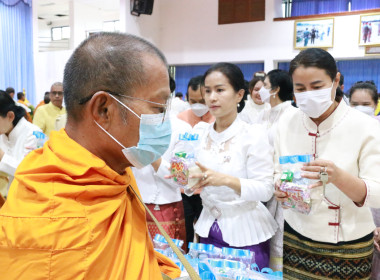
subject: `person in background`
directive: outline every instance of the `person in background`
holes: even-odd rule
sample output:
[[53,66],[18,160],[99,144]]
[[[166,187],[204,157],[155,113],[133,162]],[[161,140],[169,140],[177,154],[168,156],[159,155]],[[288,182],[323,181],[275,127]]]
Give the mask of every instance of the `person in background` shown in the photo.
[[49,95],[50,101],[48,104],[41,106],[34,116],[33,123],[39,127],[40,127],[47,137],[50,137],[50,133],[55,130],[56,124],[56,119],[61,115],[66,113],[66,109],[63,106],[63,86],[61,82],[55,82],[51,87]]
[[[269,142],[273,148],[274,145],[274,138],[276,137],[277,127],[279,120],[285,117],[287,113],[296,110],[291,103],[293,99],[293,84],[290,75],[285,71],[278,69],[268,72],[264,80],[264,84],[259,91],[260,97],[263,102],[271,106],[261,111],[257,118],[256,122],[265,126],[267,130]],[[275,236],[271,239],[270,250],[270,267],[275,271],[282,271],[283,255],[283,240],[284,220],[282,208],[274,196],[266,203],[266,206],[276,221],[278,226]]]
[[[369,207],[380,208],[380,198],[380,127],[377,121],[348,106],[337,93],[340,75],[337,69],[335,60],[326,50],[314,48],[301,51],[291,62],[289,72],[292,77],[295,97],[299,108],[279,121],[275,143],[275,177],[279,179],[281,175],[280,156],[313,154],[315,160],[303,165],[301,177],[314,180],[309,187],[311,191],[311,211],[308,215],[289,209],[284,210],[285,225],[284,230],[284,279],[369,279],[371,272],[371,265],[373,250],[373,231],[375,227]],[[275,194],[279,201],[283,202],[288,199],[286,193],[277,190]]]
[[41,132],[41,130],[36,126],[32,124],[25,119],[26,111],[20,106],[16,105],[13,99],[7,94],[0,93],[0,193],[6,198],[10,186],[12,182],[17,168],[20,163],[29,152],[37,148],[37,139],[33,132]]
[[36,111],[40,106],[48,104],[50,101],[50,96],[49,98],[50,93],[48,90],[46,93],[45,91],[44,98],[36,107],[35,109],[35,113]]
[[250,95],[249,95],[244,109],[240,112],[238,116],[244,121],[248,123],[255,123],[260,112],[266,108],[270,108],[269,104],[262,101],[260,96],[259,91],[263,85],[265,75],[264,71],[255,73],[253,79],[249,83],[249,87]]
[[15,92],[14,88],[10,87],[6,88],[5,92],[13,99],[14,99]]
[[[179,119],[188,123],[193,127],[197,124],[202,122],[207,123],[212,123],[215,119],[211,114],[208,107],[205,105],[205,101],[203,97],[201,92],[202,88],[202,76],[198,76],[191,78],[188,84],[187,99],[191,108],[177,115],[178,119]],[[182,193],[182,199],[184,207],[185,214],[186,232],[187,233],[186,238],[187,242],[193,242],[194,238],[194,223],[198,218],[202,210],[202,203],[199,195],[199,191],[196,191],[192,196],[188,196]]]
[[[367,81],[363,82],[361,81],[354,84],[349,91],[350,105],[354,108],[362,112],[367,115],[372,117],[380,121],[380,116],[375,116],[374,113],[376,105],[378,102],[378,98],[377,89],[373,81]],[[377,245],[375,240],[375,245],[373,258],[372,263],[372,279],[380,279],[380,255],[379,246]],[[372,208],[371,209],[375,225],[376,225],[377,229],[375,231],[375,239],[379,239],[380,223],[380,209]]]
[[147,230],[145,209],[138,198],[139,192],[130,166],[147,166],[161,156],[170,144],[170,125],[164,117],[170,96],[168,69],[165,57],[155,46],[141,38],[129,34],[100,32],[86,39],[73,53],[65,66],[64,75],[65,104],[68,112],[68,121],[64,130],[54,131],[43,148],[32,152],[20,165],[6,202],[0,210],[0,276],[5,279],[126,279],[130,280],[151,279],[162,279],[161,271],[172,278],[180,277],[180,270],[174,263],[161,254],[155,252]]
[[274,146],[274,139],[276,132],[277,124],[279,120],[284,114],[290,110],[295,110],[291,103],[293,99],[293,86],[291,78],[287,72],[279,69],[276,69],[269,72],[266,76],[264,80],[264,84],[259,91],[260,99],[265,103],[269,104],[271,106],[261,111],[256,120],[256,122],[262,124],[267,128],[268,132],[269,141],[272,146]]
[[[181,249],[187,250],[186,234],[184,208],[182,201],[180,187],[171,180],[167,180],[165,176],[171,174],[167,171],[170,169],[170,160],[174,152],[179,151],[182,144],[178,137],[187,133],[191,133],[192,128],[189,124],[171,115],[170,119],[172,130],[171,138],[169,147],[160,159],[151,164],[140,169],[132,167],[132,169],[143,200],[156,218],[161,224],[171,238],[185,241]],[[147,219],[148,229],[151,237],[154,238],[156,234],[161,234],[158,228],[151,217],[147,214]],[[175,82],[169,75],[171,83],[170,91],[173,92],[175,89]]]
[[219,63],[212,66],[204,75],[204,96],[206,103],[216,120],[205,129],[196,152],[196,157],[202,173],[192,176],[201,180],[193,188],[202,188],[201,197],[204,208],[195,226],[195,231],[200,237],[200,243],[212,244],[218,247],[231,247],[247,249],[255,252],[255,260],[260,269],[269,266],[269,240],[274,234],[277,228],[275,220],[261,201],[267,201],[273,196],[273,148],[269,145],[266,131],[262,126],[257,124],[251,125],[237,118],[237,106],[243,97],[245,89],[243,72],[236,65],[228,63]]
[[189,105],[187,102],[183,101],[183,95],[181,92],[177,92],[176,94],[175,92],[175,97],[172,99],[170,111],[172,116],[176,116],[180,113],[188,109],[189,109]]
[[190,109],[187,110],[177,115],[178,118],[188,123],[193,127],[198,123],[202,121],[208,123],[212,123],[215,119],[210,113],[208,108],[205,104],[201,91],[202,87],[201,83],[202,81],[202,76],[197,76],[190,79],[188,84],[187,99],[190,105]]
[[380,121],[380,116],[375,116],[376,104],[378,104],[378,97],[377,88],[373,81],[367,81],[363,82],[361,81],[356,83],[350,88],[349,93],[349,100],[350,106],[370,116],[375,118]]
[[17,95],[17,105],[21,106],[26,112],[26,116],[25,117],[27,121],[32,122],[32,118],[30,114],[32,113],[31,109],[29,108],[25,102],[26,98],[24,93],[22,92],[18,92]]

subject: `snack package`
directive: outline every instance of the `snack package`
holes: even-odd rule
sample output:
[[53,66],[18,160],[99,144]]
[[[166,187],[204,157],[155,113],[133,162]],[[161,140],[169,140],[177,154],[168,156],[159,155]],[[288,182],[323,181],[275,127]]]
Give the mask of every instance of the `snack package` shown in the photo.
[[174,182],[176,182],[179,186],[184,188],[184,193],[189,196],[193,195],[192,187],[199,182],[199,178],[189,178],[190,175],[196,174],[202,172],[199,167],[195,164],[196,160],[194,154],[194,149],[198,142],[199,138],[199,134],[190,134],[186,133],[179,136],[180,144],[177,149],[174,153],[170,161],[171,169],[171,173]]
[[288,201],[281,203],[285,206],[288,207],[297,212],[307,215],[311,212],[312,208],[311,191],[308,186],[314,182],[310,180],[301,177],[302,170],[301,169],[304,164],[312,160],[312,155],[293,155],[291,156],[284,156],[280,157],[279,161],[281,165],[282,169],[281,182],[279,189],[280,190],[287,193],[288,197]]

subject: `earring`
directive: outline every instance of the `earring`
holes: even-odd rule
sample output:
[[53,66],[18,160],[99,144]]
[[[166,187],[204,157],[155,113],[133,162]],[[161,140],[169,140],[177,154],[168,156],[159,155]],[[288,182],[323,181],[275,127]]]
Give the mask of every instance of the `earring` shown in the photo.
[[240,103],[239,104],[238,102],[237,107],[240,107]]

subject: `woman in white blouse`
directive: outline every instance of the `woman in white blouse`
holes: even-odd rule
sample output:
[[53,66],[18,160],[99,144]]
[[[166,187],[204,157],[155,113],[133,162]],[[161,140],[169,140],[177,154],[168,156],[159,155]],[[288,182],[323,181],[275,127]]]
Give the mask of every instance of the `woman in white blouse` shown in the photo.
[[[375,227],[369,207],[380,208],[380,125],[376,120],[348,106],[337,93],[337,89],[340,77],[333,57],[325,50],[312,48],[303,51],[291,61],[289,71],[292,76],[296,101],[299,109],[279,121],[275,144],[276,174],[281,174],[281,168],[278,161],[280,156],[290,155],[313,154],[316,159],[303,167],[302,177],[318,181],[310,185],[312,202],[311,201],[312,212],[307,215],[288,209],[284,211],[285,224],[284,231],[284,279],[369,279],[371,272],[371,263],[373,248],[372,232]],[[281,201],[287,200],[285,192],[276,191],[275,195]],[[325,179],[327,184],[323,186]]]
[[37,139],[33,132],[37,131],[42,133],[41,129],[27,121],[24,117],[26,113],[24,109],[16,104],[8,94],[0,93],[0,191],[3,196],[7,195],[9,187],[13,179],[15,171],[22,160],[29,152],[37,147]]
[[269,240],[275,233],[277,226],[273,218],[261,201],[268,201],[273,193],[273,151],[268,142],[266,131],[261,125],[250,125],[237,118],[237,105],[244,95],[244,78],[240,69],[235,65],[227,63],[218,63],[210,68],[204,75],[204,95],[205,101],[216,121],[208,126],[204,131],[199,149],[196,153],[202,173],[193,177],[199,177],[200,181],[194,188],[203,188],[201,195],[203,206],[203,210],[195,226],[195,231],[200,237],[200,242],[204,243],[213,244],[218,247],[233,247],[249,249],[255,252],[256,262],[260,268],[269,266]]

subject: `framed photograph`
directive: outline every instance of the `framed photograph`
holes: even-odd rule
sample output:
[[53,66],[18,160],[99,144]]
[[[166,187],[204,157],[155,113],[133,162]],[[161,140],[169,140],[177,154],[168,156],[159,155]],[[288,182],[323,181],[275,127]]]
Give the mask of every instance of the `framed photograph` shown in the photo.
[[316,48],[332,48],[334,40],[334,18],[322,18],[320,19],[313,19],[299,20],[295,20],[294,25],[294,48],[297,49]]
[[360,21],[359,42],[359,46],[367,46],[380,45],[380,13],[374,13],[372,14],[361,15],[360,17]]
[[380,46],[366,46],[365,49],[365,55],[380,55]]

